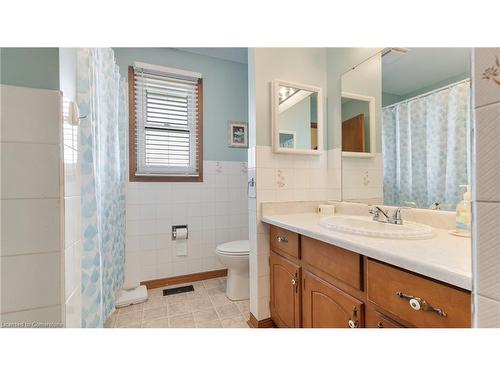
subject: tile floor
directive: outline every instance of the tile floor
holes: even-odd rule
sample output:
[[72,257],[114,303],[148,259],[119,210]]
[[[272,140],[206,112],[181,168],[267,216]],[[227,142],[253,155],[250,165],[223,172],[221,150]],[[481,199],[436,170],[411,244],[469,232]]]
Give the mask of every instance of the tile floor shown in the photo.
[[[105,328],[250,328],[247,324],[249,317],[249,300],[232,302],[225,295],[225,277],[148,290],[148,298],[146,302],[117,309],[105,324]],[[175,295],[163,296],[163,289],[184,285],[193,285],[195,292],[188,292]]]

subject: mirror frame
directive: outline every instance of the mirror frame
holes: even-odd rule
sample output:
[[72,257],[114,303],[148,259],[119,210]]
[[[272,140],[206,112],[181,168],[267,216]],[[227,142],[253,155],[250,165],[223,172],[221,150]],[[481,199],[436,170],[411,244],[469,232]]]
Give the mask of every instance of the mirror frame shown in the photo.
[[[274,153],[308,155],[322,155],[324,147],[323,132],[324,121],[322,88],[314,86],[295,83],[276,79],[272,81],[271,105],[272,111],[272,149]],[[318,149],[316,150],[297,149],[285,148],[280,147],[279,140],[279,90],[279,86],[286,86],[309,91],[317,93],[317,123]]]
[[[342,91],[341,94],[341,99],[345,97],[346,98],[358,100],[368,102],[369,106],[370,126],[369,125],[370,133],[370,152],[358,152],[342,151],[342,157],[371,158],[375,156],[376,140],[377,136],[376,134],[375,101],[375,97]],[[342,105],[341,110],[342,112]]]

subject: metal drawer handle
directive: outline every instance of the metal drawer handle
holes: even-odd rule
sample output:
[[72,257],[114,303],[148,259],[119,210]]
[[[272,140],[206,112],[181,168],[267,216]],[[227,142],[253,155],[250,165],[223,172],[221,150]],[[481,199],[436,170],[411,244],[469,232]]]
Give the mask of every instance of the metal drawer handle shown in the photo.
[[407,299],[411,308],[418,311],[420,310],[427,311],[431,311],[436,313],[440,316],[445,317],[448,315],[442,309],[435,307],[428,303],[424,300],[418,297],[406,294],[402,292],[399,291],[396,293],[398,297],[405,299]]
[[281,236],[277,236],[277,241],[280,242],[284,243],[288,243],[288,239],[287,241],[286,237]]

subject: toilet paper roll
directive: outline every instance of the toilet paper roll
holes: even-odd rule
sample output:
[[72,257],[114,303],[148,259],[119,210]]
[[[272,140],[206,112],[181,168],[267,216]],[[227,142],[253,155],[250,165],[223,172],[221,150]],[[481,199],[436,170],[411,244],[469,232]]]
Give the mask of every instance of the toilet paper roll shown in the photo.
[[176,231],[176,240],[183,240],[187,239],[188,235],[188,233],[187,228],[177,228]]
[[318,208],[318,213],[322,219],[324,217],[334,216],[335,210],[335,206],[333,205],[319,205]]
[[178,228],[176,231],[176,239],[174,242],[174,251],[177,257],[178,256],[186,256],[187,254],[187,239],[188,235],[187,228]]

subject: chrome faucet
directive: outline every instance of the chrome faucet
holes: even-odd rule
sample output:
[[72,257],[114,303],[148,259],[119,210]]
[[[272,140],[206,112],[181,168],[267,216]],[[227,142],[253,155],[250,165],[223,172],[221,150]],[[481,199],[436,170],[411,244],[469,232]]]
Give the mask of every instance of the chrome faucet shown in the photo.
[[[373,220],[379,222],[387,223],[391,224],[402,225],[403,221],[401,215],[401,211],[402,207],[396,208],[394,212],[389,216],[388,211],[383,211],[380,207],[376,206],[369,206],[369,213],[373,215]],[[380,217],[382,213],[383,217]]]
[[[386,211],[382,210],[380,207],[376,206],[369,206],[369,213],[373,215],[372,220],[373,218],[373,221],[383,222],[387,222],[389,221],[389,217]],[[380,214],[381,214],[385,217],[385,221],[383,218],[381,218]]]
[[390,220],[389,218],[389,223],[393,224],[402,225],[403,223],[403,221],[401,215],[401,207],[397,207],[391,216]]

